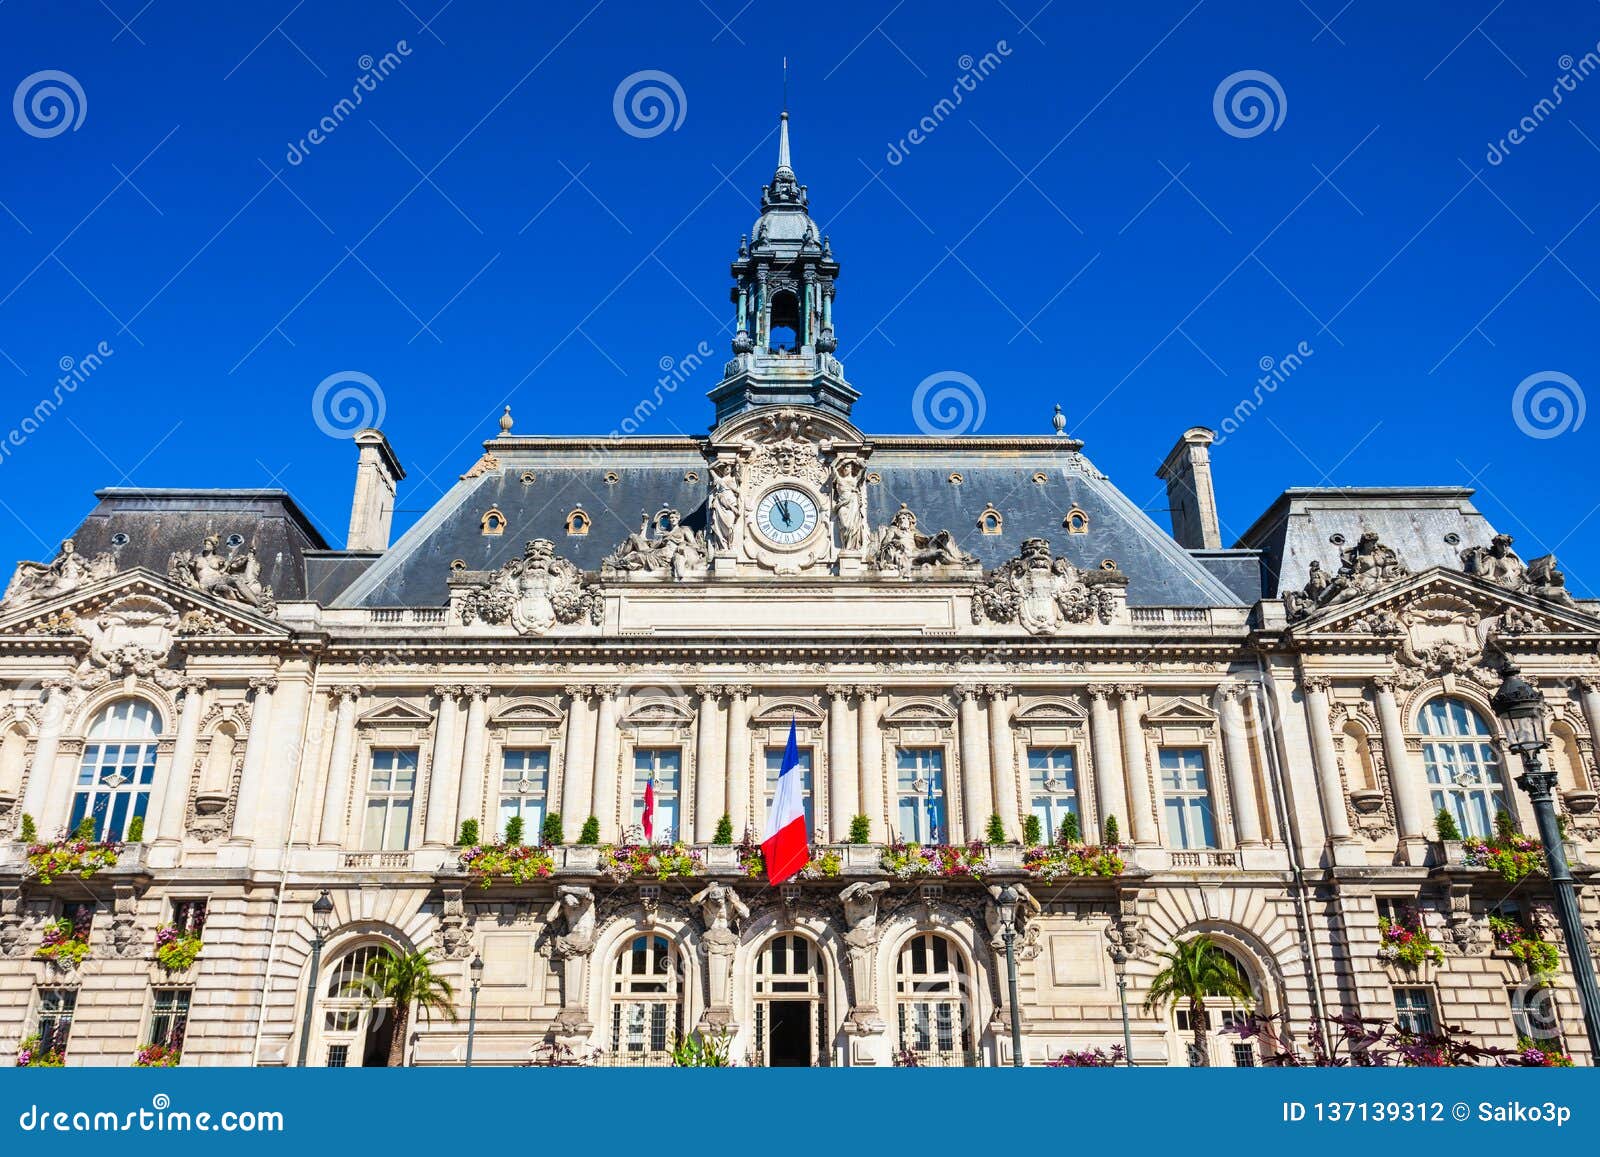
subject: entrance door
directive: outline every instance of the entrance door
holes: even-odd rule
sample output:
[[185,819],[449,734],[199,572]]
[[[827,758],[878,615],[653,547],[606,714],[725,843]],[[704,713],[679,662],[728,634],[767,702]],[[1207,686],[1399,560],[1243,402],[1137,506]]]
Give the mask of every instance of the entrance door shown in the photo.
[[772,1067],[809,1067],[812,1063],[811,1035],[812,1031],[812,1003],[808,1001],[781,1000],[768,1002],[767,1011],[770,1021],[768,1032],[768,1065]]

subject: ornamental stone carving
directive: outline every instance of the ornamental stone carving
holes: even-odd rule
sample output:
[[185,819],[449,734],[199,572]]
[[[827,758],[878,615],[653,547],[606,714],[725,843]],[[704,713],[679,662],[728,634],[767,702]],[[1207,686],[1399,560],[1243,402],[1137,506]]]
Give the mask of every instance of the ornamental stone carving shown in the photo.
[[465,908],[462,889],[444,889],[440,919],[435,938],[445,959],[466,959],[472,955],[471,939],[466,927]]
[[867,536],[867,501],[864,486],[865,465],[855,458],[841,458],[835,465],[833,475],[833,493],[839,548],[847,552],[859,552],[865,548]]
[[1565,607],[1577,609],[1572,597],[1565,588],[1564,574],[1558,569],[1554,554],[1544,555],[1525,564],[1512,548],[1513,536],[1497,533],[1488,546],[1469,547],[1459,552],[1463,571],[1520,593]]
[[957,546],[952,530],[942,530],[930,536],[917,531],[917,517],[904,502],[887,525],[878,530],[872,541],[870,555],[874,566],[880,571],[908,575],[920,567],[970,568],[976,565],[978,560]]
[[741,516],[741,500],[737,462],[721,460],[710,467],[711,492],[708,502],[708,521],[710,546],[718,552],[730,552],[735,549]]
[[598,586],[584,583],[582,573],[573,563],[556,555],[552,540],[540,538],[527,542],[523,558],[510,560],[486,581],[469,587],[459,604],[459,613],[464,626],[479,620],[497,626],[509,623],[520,635],[542,635],[558,623],[569,624],[585,621],[599,624],[604,606]]
[[973,622],[1017,623],[1036,636],[1057,633],[1066,625],[1096,621],[1106,625],[1112,621],[1117,601],[1111,587],[1127,580],[1115,571],[1081,572],[1065,558],[1053,559],[1049,542],[1041,537],[1024,540],[1019,556],[997,567],[974,593],[972,612]]
[[718,882],[713,882],[690,898],[690,903],[699,907],[706,930],[703,939],[710,955],[731,956],[739,944],[736,921],[750,917],[750,911],[732,887]]
[[[1019,900],[1014,916],[1016,939],[1014,947],[1019,960],[1032,960],[1040,954],[1040,928],[1034,918],[1042,913],[1042,906],[1024,884],[1011,885]],[[991,885],[986,889],[991,900],[984,906],[984,917],[989,936],[990,947],[997,952],[1003,952],[1005,947],[1002,924],[997,903],[1004,889],[999,885]]]
[[132,886],[118,886],[114,889],[113,920],[109,936],[112,953],[121,959],[140,955],[142,951],[137,920],[137,900]]
[[840,896],[848,928],[844,938],[853,952],[868,949],[877,944],[880,933],[878,922],[880,896],[890,888],[889,881],[861,882],[851,884],[840,892]]
[[77,550],[75,542],[69,538],[62,542],[57,557],[50,563],[24,561],[19,563],[0,602],[7,612],[68,593],[88,583],[107,577],[117,571],[114,555],[107,551],[86,560]]
[[1394,550],[1383,544],[1375,531],[1364,531],[1356,544],[1341,551],[1339,571],[1330,577],[1316,560],[1310,564],[1308,582],[1300,592],[1289,592],[1284,597],[1291,620],[1302,619],[1325,607],[1351,601],[1373,592],[1411,574]]
[[225,555],[219,549],[220,535],[212,534],[206,536],[199,551],[178,551],[169,559],[168,578],[180,585],[225,601],[248,606],[270,617],[275,617],[277,612],[272,589],[261,582],[261,568],[254,545],[241,549],[243,544],[230,547]]
[[[678,581],[704,575],[708,566],[709,549],[705,536],[683,525],[679,511],[667,508],[654,520],[647,514],[643,515],[640,530],[626,539],[602,562],[602,575],[638,573],[669,576]],[[657,523],[657,534],[651,535],[652,522]]]
[[576,885],[558,885],[555,894],[555,901],[545,916],[546,921],[553,924],[559,918],[563,930],[552,942],[552,955],[559,959],[587,956],[593,951],[597,921],[595,897],[592,888]]

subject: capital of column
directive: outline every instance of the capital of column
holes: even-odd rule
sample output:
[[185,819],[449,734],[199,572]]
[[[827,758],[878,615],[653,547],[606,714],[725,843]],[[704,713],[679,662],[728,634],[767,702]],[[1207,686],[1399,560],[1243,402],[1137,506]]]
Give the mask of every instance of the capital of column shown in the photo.
[[433,696],[441,700],[452,699],[459,699],[465,692],[463,686],[446,684],[433,687],[432,692]]
[[586,701],[594,695],[596,689],[591,685],[577,684],[563,686],[563,694],[575,702]]
[[1242,703],[1249,697],[1252,685],[1244,682],[1221,683],[1218,690],[1224,701]]
[[863,700],[879,697],[884,694],[884,687],[880,684],[856,684],[854,688],[854,693]]
[[1144,695],[1145,691],[1144,684],[1129,683],[1125,684],[1116,684],[1116,692],[1125,699],[1137,698]]
[[1113,684],[1091,683],[1085,687],[1085,693],[1093,700],[1108,700],[1116,692],[1116,688]]
[[826,686],[825,691],[830,698],[836,700],[846,701],[856,693],[856,689],[853,685],[845,684],[833,684]]
[[1592,694],[1600,692],[1600,678],[1589,676],[1582,676],[1576,679],[1575,684],[1581,693],[1586,694]]
[[358,701],[364,692],[364,688],[359,685],[347,685],[327,688],[325,693],[332,706],[338,707],[342,701],[348,700],[352,702]]
[[464,685],[462,692],[463,696],[469,699],[486,701],[492,693],[492,688],[485,684]]
[[727,692],[726,686],[718,684],[699,684],[694,686],[693,691],[695,695],[707,704],[713,703],[723,697]]
[[175,690],[185,698],[205,692],[209,682],[201,676],[185,676],[179,680]]
[[1331,689],[1332,681],[1330,677],[1322,675],[1304,675],[1301,680],[1302,689],[1308,693],[1326,693]]
[[76,686],[71,678],[48,678],[40,681],[39,687],[47,693],[64,693],[69,692]]
[[1383,673],[1372,677],[1372,683],[1376,691],[1383,693],[1393,694],[1398,684],[1397,676],[1393,673]]
[[992,700],[1002,700],[1011,696],[1014,691],[1014,687],[1006,684],[986,684],[981,686],[981,691]]
[[975,700],[985,692],[983,686],[978,684],[958,684],[954,690],[962,700]]
[[278,686],[278,680],[276,676],[254,677],[249,682],[250,690],[257,693],[270,693],[275,692]]
[[753,694],[753,686],[748,684],[730,684],[725,686],[724,693],[731,698],[746,698]]
[[619,686],[614,684],[597,684],[588,689],[591,694],[603,700],[613,700],[617,698],[620,692]]

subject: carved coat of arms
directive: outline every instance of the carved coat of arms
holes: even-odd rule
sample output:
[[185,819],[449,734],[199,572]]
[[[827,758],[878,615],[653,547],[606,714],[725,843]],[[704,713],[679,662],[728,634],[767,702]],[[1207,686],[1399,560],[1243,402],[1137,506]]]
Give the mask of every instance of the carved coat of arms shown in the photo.
[[461,603],[460,612],[464,625],[480,619],[494,625],[509,623],[520,634],[542,634],[558,623],[599,622],[603,606],[596,586],[584,584],[582,572],[571,562],[556,556],[553,542],[545,538],[528,542],[524,556],[504,564],[486,584],[473,588]]

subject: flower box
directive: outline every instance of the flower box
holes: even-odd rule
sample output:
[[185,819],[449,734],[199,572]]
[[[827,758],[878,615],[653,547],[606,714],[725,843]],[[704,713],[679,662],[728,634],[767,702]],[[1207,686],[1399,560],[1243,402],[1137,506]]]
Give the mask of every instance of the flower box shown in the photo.
[[517,884],[524,884],[536,879],[548,878],[554,872],[554,858],[548,849],[518,844],[475,845],[460,852],[460,866],[485,889],[497,880],[508,880]]
[[1443,964],[1444,954],[1442,948],[1432,942],[1420,919],[1413,913],[1408,919],[1392,920],[1382,916],[1378,920],[1380,943],[1377,955],[1384,963],[1405,969],[1416,969],[1427,963],[1438,965]]
[[50,921],[45,925],[42,943],[34,954],[35,958],[49,961],[63,969],[75,969],[90,953],[89,937],[92,920],[92,907],[80,904],[73,914]]
[[932,845],[924,847],[916,844],[893,843],[882,851],[880,861],[882,870],[899,879],[910,879],[926,877],[981,879],[987,867],[987,847],[981,841],[965,845]]
[[598,870],[601,856],[601,848],[597,845],[570,845],[559,849],[563,869],[570,872],[592,872]]
[[600,870],[615,880],[684,878],[699,875],[704,870],[703,857],[700,851],[680,842],[669,844],[629,844],[605,846],[601,849]]
[[181,1050],[164,1045],[151,1043],[142,1047],[137,1054],[133,1067],[177,1067],[181,1060]]
[[32,1034],[18,1043],[15,1067],[65,1067],[65,1050],[42,1042],[39,1034]]
[[187,971],[194,963],[203,948],[203,942],[200,934],[180,929],[175,923],[161,926],[157,931],[155,945],[155,956],[158,963],[169,973],[179,973]]
[[27,847],[27,863],[32,874],[40,884],[49,885],[61,878],[71,876],[86,880],[91,878],[104,869],[116,867],[122,850],[122,844],[64,837],[52,843],[35,843]]
[[1047,882],[1068,877],[1115,877],[1127,870],[1122,848],[1118,845],[1074,845],[1052,844],[1027,849],[1022,858],[1022,865],[1031,877]]

